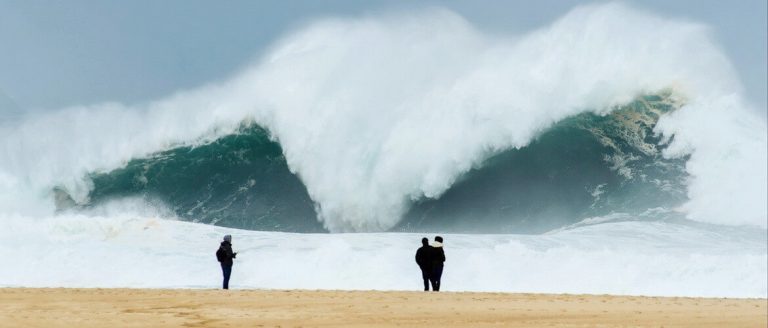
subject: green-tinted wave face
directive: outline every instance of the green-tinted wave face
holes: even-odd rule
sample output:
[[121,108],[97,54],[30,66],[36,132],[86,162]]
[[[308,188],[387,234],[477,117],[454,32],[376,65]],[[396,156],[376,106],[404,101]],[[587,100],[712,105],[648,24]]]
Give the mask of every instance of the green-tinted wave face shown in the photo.
[[131,160],[124,168],[105,173],[92,175],[94,186],[90,199],[92,205],[114,198],[141,195],[151,201],[159,201],[173,210],[180,218],[192,221],[246,229],[309,232],[325,231],[316,218],[313,205],[303,184],[288,168],[280,146],[270,139],[266,131],[258,126],[245,126],[236,134],[226,136],[209,144],[196,147],[180,147],[157,154],[149,158]]
[[[652,130],[660,116],[676,107],[667,95],[643,97],[604,116],[585,113],[563,120],[540,135],[527,146],[498,153],[464,176],[439,198],[418,200],[392,231],[434,231],[496,233],[502,232],[537,233],[573,224],[587,218],[622,213],[634,218],[643,217],[657,218],[669,216],[670,210],[685,200],[685,159],[666,159],[662,157],[658,139]],[[176,148],[145,158],[132,160],[125,167],[109,172],[92,174],[93,187],[88,207],[124,197],[141,197],[169,208],[181,219],[244,229],[298,232],[317,232],[326,231],[318,221],[315,206],[300,179],[289,170],[280,145],[272,140],[264,129],[254,125],[244,125],[238,132],[201,146]]]
[[669,209],[685,200],[685,159],[666,159],[662,157],[658,138],[652,131],[660,115],[676,108],[667,95],[643,97],[605,116],[585,113],[561,121],[524,148],[505,151],[487,160],[482,166],[468,173],[439,198],[423,200],[414,205],[395,230],[406,231],[496,232],[537,233],[573,224],[586,218],[622,213],[627,217],[670,217]]

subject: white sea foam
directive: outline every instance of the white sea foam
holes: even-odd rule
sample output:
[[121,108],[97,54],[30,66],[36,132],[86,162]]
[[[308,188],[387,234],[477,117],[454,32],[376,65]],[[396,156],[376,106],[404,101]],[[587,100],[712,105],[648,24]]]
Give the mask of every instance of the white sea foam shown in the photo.
[[[235,262],[231,284],[233,288],[405,290],[421,290],[421,276],[413,257],[422,235],[393,233],[335,234],[296,234],[234,230],[207,225],[130,215],[123,204],[118,212],[106,216],[68,215],[29,222],[29,218],[13,218],[0,221],[0,257],[12,260],[12,264],[0,266],[0,286],[81,287],[219,288],[221,273],[214,254],[223,235],[232,233],[234,247],[239,254]],[[543,235],[444,235],[446,256],[443,291],[490,291],[732,297],[766,297],[766,246],[763,231],[740,228],[725,231],[719,228],[682,226],[668,223],[622,222],[595,225]]]
[[711,40],[706,27],[689,22],[664,19],[617,3],[579,7],[547,27],[522,35],[488,36],[455,14],[444,10],[316,21],[282,39],[259,62],[229,80],[173,95],[144,105],[101,104],[40,113],[13,127],[0,127],[0,207],[5,215],[48,217],[53,211],[51,187],[62,186],[77,202],[86,202],[90,188],[87,172],[115,169],[133,158],[181,144],[196,144],[233,131],[242,120],[252,120],[268,128],[282,145],[291,170],[297,173],[318,205],[318,216],[331,231],[378,231],[394,226],[413,199],[439,196],[465,172],[495,152],[524,145],[556,121],[589,109],[603,114],[614,105],[625,103],[640,94],[670,89],[689,104],[661,121],[658,132],[674,137],[667,156],[691,155],[687,168],[691,176],[688,203],[681,208],[692,219],[708,222],[766,227],[766,125],[742,99],[740,85],[722,51]]

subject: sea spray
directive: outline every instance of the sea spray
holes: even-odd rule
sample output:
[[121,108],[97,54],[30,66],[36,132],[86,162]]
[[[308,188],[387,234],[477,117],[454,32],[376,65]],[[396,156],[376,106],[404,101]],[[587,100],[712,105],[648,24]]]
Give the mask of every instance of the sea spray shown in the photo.
[[766,152],[765,125],[742,99],[741,88],[727,59],[709,36],[706,26],[662,18],[614,3],[579,7],[545,28],[517,36],[488,36],[455,14],[444,10],[428,10],[416,13],[319,20],[285,37],[254,65],[229,80],[183,92],[153,102],[132,106],[117,104],[92,105],[39,113],[12,127],[1,128],[0,201],[4,212],[47,217],[54,211],[54,187],[65,191],[76,203],[87,204],[93,185],[89,174],[121,168],[131,160],[177,147],[204,144],[235,132],[245,120],[262,125],[281,146],[289,169],[299,177],[315,206],[318,217],[329,231],[381,231],[395,226],[415,200],[439,197],[467,172],[502,151],[526,146],[537,136],[563,119],[587,111],[602,115],[640,95],[670,89],[689,104],[662,120],[657,131],[670,140],[667,156],[690,156],[686,165],[690,178],[687,204],[681,208],[691,219],[728,224],[766,225]]

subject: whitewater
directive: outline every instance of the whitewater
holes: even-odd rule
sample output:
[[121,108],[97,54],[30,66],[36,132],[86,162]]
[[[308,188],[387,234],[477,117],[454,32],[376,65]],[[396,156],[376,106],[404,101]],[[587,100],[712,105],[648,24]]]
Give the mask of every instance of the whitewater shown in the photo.
[[[287,34],[251,65],[228,79],[141,104],[106,103],[43,111],[0,123],[0,255],[17,261],[0,269],[1,286],[136,287],[215,288],[220,272],[212,256],[222,235],[233,234],[235,250],[242,252],[233,272],[233,288],[418,289],[420,282],[413,256],[422,236],[444,235],[446,242],[445,290],[751,297],[766,297],[768,194],[766,122],[745,98],[733,68],[704,25],[657,16],[620,3],[580,6],[547,26],[521,35],[489,35],[453,12],[437,9],[350,18],[321,18]],[[521,211],[507,210],[527,206],[508,198],[547,194],[559,189],[570,191]],[[528,182],[515,171],[537,173],[542,178]],[[473,210],[488,204],[501,209],[489,214]],[[572,167],[591,170],[581,181]],[[488,203],[484,200],[503,193],[510,197]],[[491,183],[512,176],[506,186]],[[189,186],[194,192],[168,186]],[[200,180],[200,186],[182,182]],[[524,190],[512,188],[524,181]]]

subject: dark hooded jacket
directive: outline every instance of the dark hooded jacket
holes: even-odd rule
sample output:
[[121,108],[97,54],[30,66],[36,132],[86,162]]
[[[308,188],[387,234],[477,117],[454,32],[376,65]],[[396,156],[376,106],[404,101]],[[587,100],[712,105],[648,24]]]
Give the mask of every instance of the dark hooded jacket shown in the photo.
[[233,264],[233,259],[236,257],[236,253],[233,253],[232,247],[231,243],[226,241],[222,241],[220,247],[224,252],[225,257],[224,255],[222,262],[221,260],[221,265],[224,266],[232,266]]
[[415,257],[415,261],[419,266],[421,270],[425,271],[431,271],[432,264],[433,260],[433,253],[432,246],[428,245],[424,245],[417,250]]
[[442,267],[445,261],[446,260],[445,255],[443,248],[443,244],[440,242],[434,242],[430,248],[431,248],[431,258],[433,267]]

